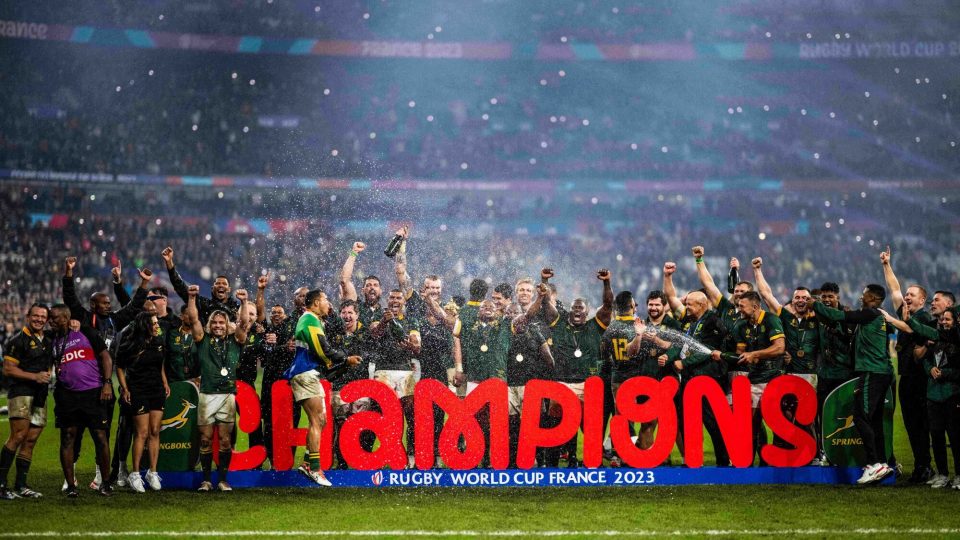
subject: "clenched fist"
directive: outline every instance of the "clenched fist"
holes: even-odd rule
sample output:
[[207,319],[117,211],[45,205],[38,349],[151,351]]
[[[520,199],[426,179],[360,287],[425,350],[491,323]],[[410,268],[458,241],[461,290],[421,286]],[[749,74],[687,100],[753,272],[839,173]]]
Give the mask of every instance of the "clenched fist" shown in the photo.
[[702,258],[704,254],[704,248],[701,246],[695,246],[692,248],[692,252],[695,258]]

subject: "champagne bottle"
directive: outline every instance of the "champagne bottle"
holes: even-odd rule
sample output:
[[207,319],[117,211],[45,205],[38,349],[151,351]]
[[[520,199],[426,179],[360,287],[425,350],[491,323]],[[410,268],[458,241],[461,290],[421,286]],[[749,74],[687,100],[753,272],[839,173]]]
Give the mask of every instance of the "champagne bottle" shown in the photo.
[[396,234],[385,249],[384,253],[387,257],[392,258],[398,253],[402,245],[404,238],[402,234]]
[[727,284],[727,289],[729,293],[733,293],[735,287],[739,282],[738,268],[732,267],[728,275]]

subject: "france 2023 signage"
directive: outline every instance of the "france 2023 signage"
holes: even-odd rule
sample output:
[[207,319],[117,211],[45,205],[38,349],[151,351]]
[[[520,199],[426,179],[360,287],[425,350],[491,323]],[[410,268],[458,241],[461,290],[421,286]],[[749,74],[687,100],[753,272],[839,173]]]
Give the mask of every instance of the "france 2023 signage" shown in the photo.
[[[416,467],[425,471],[435,464],[433,406],[441,408],[447,417],[438,441],[439,456],[450,470],[477,469],[487,452],[491,469],[509,468],[508,386],[499,378],[485,381],[462,399],[439,381],[424,379],[417,383],[414,396]],[[583,467],[594,468],[602,465],[604,432],[604,384],[598,376],[586,380],[583,402],[563,383],[533,379],[525,387],[516,461],[519,469],[534,468],[537,448],[560,446],[583,431]],[[674,400],[680,383],[671,377],[659,381],[646,377],[635,377],[621,385],[615,398],[617,412],[609,423],[609,435],[614,449],[626,466],[639,469],[653,468],[663,463],[675,445],[681,423]],[[705,406],[713,410],[733,467],[749,467],[753,461],[753,430],[750,382],[740,375],[732,380],[730,403],[722,387],[710,377],[697,377],[685,382],[681,407],[685,465],[694,468],[703,466],[703,416]],[[404,469],[408,461],[403,443],[404,419],[401,403],[392,389],[375,380],[359,380],[346,385],[339,396],[347,404],[367,397],[378,405],[379,411],[360,411],[345,419],[337,442],[348,466],[356,470]],[[758,405],[765,425],[787,445],[766,444],[760,450],[766,464],[776,467],[806,466],[816,454],[816,441],[805,428],[814,422],[817,408],[816,391],[802,378],[786,375],[769,382]],[[307,429],[293,426],[293,396],[287,381],[278,381],[272,387],[273,453],[270,460],[275,471],[290,470],[294,465],[294,449],[305,445]],[[238,382],[238,428],[248,433],[260,426],[261,412],[258,396],[250,385]],[[327,470],[333,463],[333,429],[330,385],[324,380],[328,421],[321,437],[321,466]],[[234,452],[230,470],[246,470],[259,467],[267,457],[266,447],[258,444],[247,450]],[[658,421],[656,440],[649,449],[640,449],[631,438],[630,423]],[[552,402],[552,411],[561,410],[560,423],[554,427],[540,426],[541,407],[545,400]],[[780,401],[787,395],[795,396],[798,403],[794,422],[784,416]],[[370,453],[361,447],[360,434],[366,430],[375,433],[381,445]],[[476,415],[483,408],[489,408],[489,449]],[[461,447],[458,443],[461,437],[467,442]]]

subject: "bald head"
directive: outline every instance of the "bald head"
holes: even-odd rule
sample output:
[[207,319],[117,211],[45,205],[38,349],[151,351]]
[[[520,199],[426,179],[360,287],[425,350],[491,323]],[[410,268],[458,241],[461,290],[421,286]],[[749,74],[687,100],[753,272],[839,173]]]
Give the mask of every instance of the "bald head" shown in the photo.
[[697,291],[692,291],[686,295],[684,303],[688,313],[697,318],[701,317],[709,308],[709,300],[703,292]]

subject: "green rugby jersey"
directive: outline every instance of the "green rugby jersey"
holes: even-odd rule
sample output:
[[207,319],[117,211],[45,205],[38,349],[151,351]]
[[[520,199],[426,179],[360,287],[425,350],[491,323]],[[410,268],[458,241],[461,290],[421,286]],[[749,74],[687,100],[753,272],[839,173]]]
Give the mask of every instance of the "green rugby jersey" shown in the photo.
[[724,361],[715,361],[710,357],[713,350],[723,350],[723,344],[728,334],[719,316],[714,310],[708,310],[698,319],[694,319],[691,315],[687,315],[682,322],[681,331],[709,349],[711,352],[703,352],[681,349],[681,361],[684,367],[683,375],[688,379],[696,376],[703,375],[723,380],[721,386],[726,387],[727,383],[726,379],[727,367]]
[[568,382],[583,382],[589,377],[598,373],[601,362],[601,356],[600,351],[602,338],[607,327],[595,317],[578,326],[571,324],[568,317],[560,317],[550,325],[550,336],[548,340],[556,365],[556,378],[561,381]]
[[892,375],[894,370],[888,352],[888,328],[882,315],[877,308],[864,308],[854,311],[846,311],[830,308],[818,301],[813,304],[815,313],[819,316],[838,322],[844,322],[855,325],[853,346],[854,366],[856,372],[865,372]]
[[854,361],[852,351],[854,333],[851,325],[841,322],[818,318],[820,322],[819,327],[821,346],[821,359],[818,371],[818,378],[844,380],[854,378]]
[[803,317],[797,317],[782,306],[776,314],[780,319],[786,342],[786,352],[791,356],[791,363],[784,365],[785,373],[800,374],[812,374],[817,372],[817,358],[820,351],[820,337],[819,324],[815,314],[809,310]]
[[197,354],[201,377],[200,392],[206,394],[232,394],[236,392],[236,369],[244,346],[237,342],[233,335],[229,335],[223,338],[216,338],[209,334],[205,334],[202,340],[196,343]]
[[510,324],[496,317],[493,321],[485,323],[477,319],[470,325],[462,325],[460,329],[461,347],[464,374],[468,381],[479,382],[491,378],[506,379],[506,356],[509,350],[511,333]]
[[[628,356],[627,349],[629,344],[636,336],[633,316],[617,316],[611,323],[604,333],[602,339],[602,348],[606,360],[611,361],[613,368],[613,383],[621,383],[632,377],[645,376],[659,380],[666,376],[674,376],[672,362],[677,358],[679,351],[676,347],[672,347],[665,352],[655,346],[644,343],[636,355]],[[668,358],[667,364],[661,368],[658,363],[659,354],[667,354]]]
[[[739,319],[734,328],[733,335],[738,353],[758,351],[769,348],[775,340],[784,338],[783,328],[780,319],[766,311],[761,311],[756,324],[746,319]],[[778,355],[772,358],[760,360],[755,364],[748,366],[748,376],[751,383],[756,384],[767,383],[783,373],[783,355]]]
[[198,370],[196,345],[191,331],[184,332],[178,327],[166,329],[165,338],[165,346],[166,354],[165,369],[168,381],[173,382],[182,381],[194,378],[200,375]]

